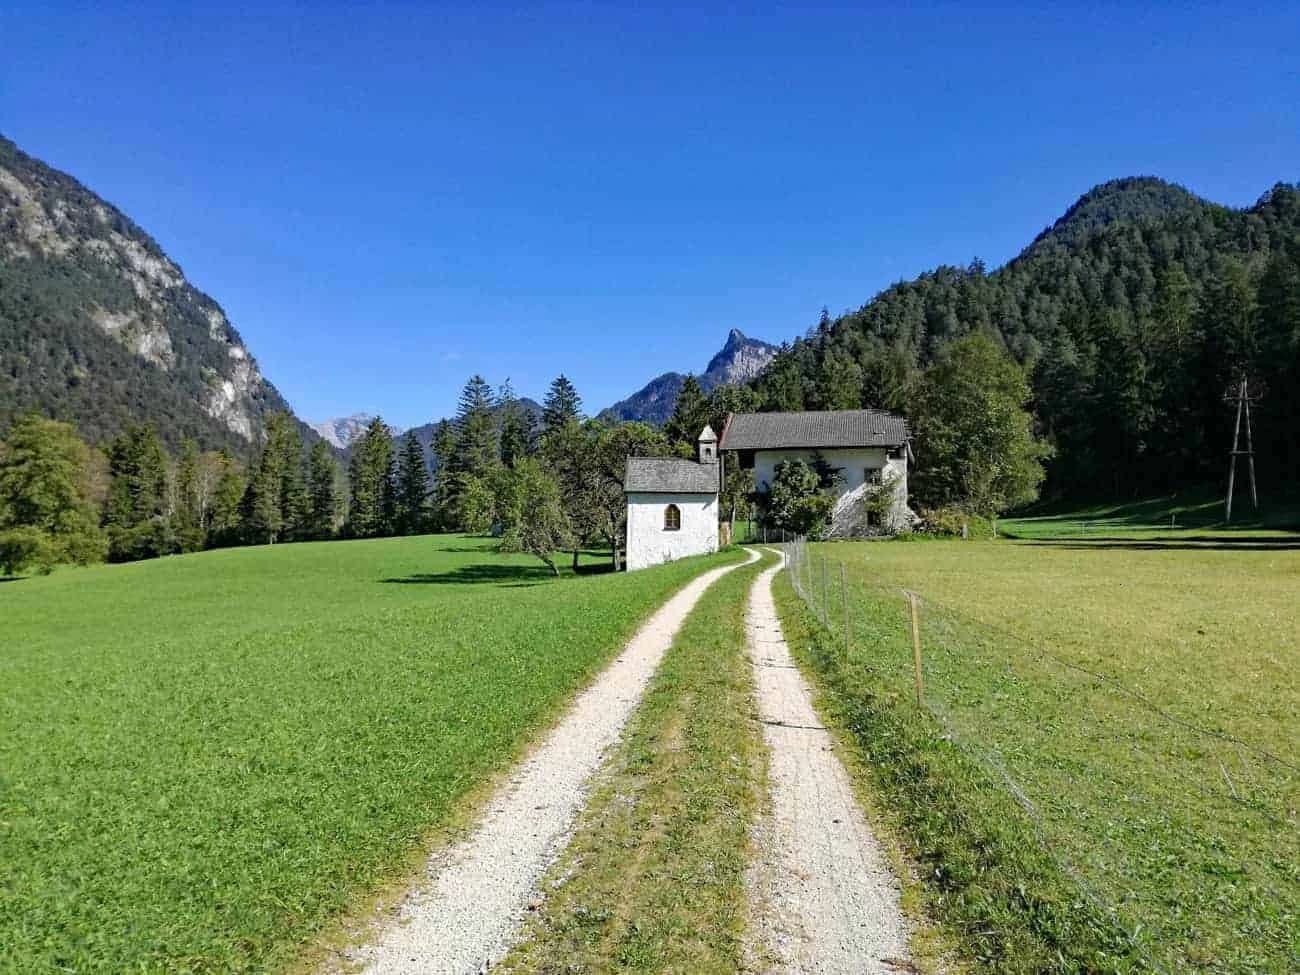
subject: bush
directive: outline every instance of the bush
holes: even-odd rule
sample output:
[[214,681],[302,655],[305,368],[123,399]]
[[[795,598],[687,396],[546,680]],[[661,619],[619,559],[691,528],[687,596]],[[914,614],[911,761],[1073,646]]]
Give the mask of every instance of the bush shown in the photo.
[[988,539],[994,537],[993,522],[986,518],[972,514],[956,506],[944,506],[931,509],[923,509],[918,513],[921,520],[919,530],[924,534],[940,537],[962,537],[963,525],[967,530],[967,537],[974,539]]
[[38,529],[23,525],[0,532],[0,570],[6,575],[15,575],[34,566],[41,574],[48,574],[58,560],[55,546],[48,535]]

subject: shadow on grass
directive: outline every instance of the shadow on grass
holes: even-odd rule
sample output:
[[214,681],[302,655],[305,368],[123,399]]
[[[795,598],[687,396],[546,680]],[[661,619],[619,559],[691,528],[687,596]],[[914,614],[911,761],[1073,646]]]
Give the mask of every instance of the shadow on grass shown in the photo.
[[0,583],[11,582],[15,582],[22,578],[21,576],[15,576],[17,575],[10,576],[4,575],[0,575]]
[[446,573],[418,573],[402,577],[383,578],[382,583],[418,585],[492,584],[515,586],[527,586],[536,585],[555,578],[545,566],[476,564],[461,567]]
[[1270,552],[1300,550],[1300,538],[1238,538],[1218,536],[1188,536],[1176,539],[1138,539],[1119,537],[1085,537],[1076,536],[1068,538],[1048,539],[1020,539],[1021,544],[1037,547],[1051,547],[1077,551],[1098,550],[1185,551],[1251,551]]

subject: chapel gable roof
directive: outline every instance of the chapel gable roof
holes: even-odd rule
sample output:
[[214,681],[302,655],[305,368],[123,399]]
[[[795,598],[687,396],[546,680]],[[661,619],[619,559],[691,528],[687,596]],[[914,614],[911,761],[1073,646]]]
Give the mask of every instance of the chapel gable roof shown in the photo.
[[625,493],[662,493],[711,494],[718,491],[719,480],[718,465],[714,463],[700,463],[693,460],[678,458],[656,458],[628,457],[624,487]]

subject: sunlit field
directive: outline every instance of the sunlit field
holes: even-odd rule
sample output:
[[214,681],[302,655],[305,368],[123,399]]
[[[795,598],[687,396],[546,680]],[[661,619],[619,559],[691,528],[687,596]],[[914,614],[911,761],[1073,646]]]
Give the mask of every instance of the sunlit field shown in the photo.
[[[882,767],[881,787],[936,876],[936,909],[962,930],[970,952],[1016,970],[1032,970],[1061,952],[1084,968],[1292,972],[1300,961],[1300,754],[1300,536],[1283,532],[1186,530],[1125,532],[1095,527],[1068,530],[1073,517],[1042,529],[1039,541],[899,542],[814,545],[804,589],[818,606],[828,590],[830,635],[802,614],[788,589],[785,605],[839,703],[849,709],[863,745]],[[918,713],[905,589],[919,592],[925,709]],[[839,562],[846,570],[851,649],[843,656],[844,610],[838,588]],[[829,587],[819,576],[825,557]]]
[[631,575],[595,574],[553,580],[536,559],[498,556],[487,539],[437,536],[224,550],[135,564],[77,569],[0,584],[5,640],[0,669],[0,971],[260,971],[289,961],[329,920],[401,868],[433,828],[448,820],[457,799],[509,762],[575,690],[616,652],[642,618],[703,567],[738,555],[689,560]]

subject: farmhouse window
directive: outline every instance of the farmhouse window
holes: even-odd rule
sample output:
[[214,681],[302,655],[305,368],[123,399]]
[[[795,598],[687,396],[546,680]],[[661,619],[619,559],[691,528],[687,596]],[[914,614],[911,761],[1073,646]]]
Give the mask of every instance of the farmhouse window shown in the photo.
[[674,504],[670,504],[665,508],[664,521],[664,529],[668,531],[676,531],[680,530],[680,509]]
[[867,468],[865,471],[865,483],[872,486],[880,486],[882,483],[882,472],[881,468]]

